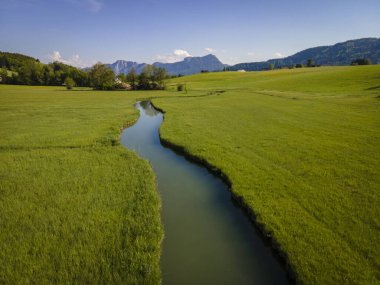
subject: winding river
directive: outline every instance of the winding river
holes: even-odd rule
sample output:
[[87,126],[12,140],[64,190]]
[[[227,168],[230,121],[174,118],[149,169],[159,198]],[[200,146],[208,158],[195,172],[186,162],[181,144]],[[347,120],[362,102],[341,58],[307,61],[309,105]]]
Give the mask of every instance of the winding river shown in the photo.
[[165,234],[161,259],[161,268],[164,285],[204,284],[289,284],[286,272],[272,253],[271,247],[263,241],[259,234],[248,218],[239,207],[235,206],[232,200],[226,184],[210,173],[203,167],[188,161],[184,157],[161,145],[159,135],[159,128],[163,120],[163,114],[155,109],[148,101],[135,103],[140,112],[140,117],[136,124],[123,131],[121,141],[124,146],[137,152],[139,156],[149,160],[155,172],[157,179],[158,188],[163,204],[162,216]]

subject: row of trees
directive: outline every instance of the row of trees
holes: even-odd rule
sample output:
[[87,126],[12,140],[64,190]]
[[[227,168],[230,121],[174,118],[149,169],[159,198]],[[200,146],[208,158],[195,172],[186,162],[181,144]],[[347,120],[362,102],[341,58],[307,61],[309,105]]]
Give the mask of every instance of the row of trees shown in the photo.
[[136,70],[133,67],[128,74],[120,74],[116,77],[112,69],[101,63],[98,63],[93,66],[89,72],[89,76],[91,85],[94,89],[101,90],[123,89],[136,90],[159,90],[164,89],[165,85],[165,79],[169,78],[169,76],[165,69],[151,65],[146,65],[140,74],[137,74]]
[[165,81],[169,76],[165,69],[151,65],[146,65],[139,75],[133,67],[128,74],[121,74],[116,76],[111,68],[104,64],[98,63],[93,66],[90,70],[83,70],[58,62],[44,64],[31,57],[19,54],[13,53],[0,52],[0,83],[7,84],[36,85],[65,85],[70,89],[75,86],[92,87],[98,90],[111,90],[118,89],[141,90],[153,90],[164,89],[165,85]]

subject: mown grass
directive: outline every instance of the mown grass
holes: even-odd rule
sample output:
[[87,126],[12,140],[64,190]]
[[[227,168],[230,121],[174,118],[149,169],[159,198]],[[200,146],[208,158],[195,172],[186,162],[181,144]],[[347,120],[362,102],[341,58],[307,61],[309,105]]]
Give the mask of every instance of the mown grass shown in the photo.
[[95,92],[90,90],[68,91],[59,87],[0,86],[0,229],[0,284],[159,284],[161,279],[159,266],[160,246],[163,233],[160,218],[160,202],[156,189],[154,174],[148,162],[142,160],[118,144],[122,125],[137,119],[138,115],[132,104],[143,93],[107,92]]
[[[285,255],[300,284],[380,284],[380,172],[380,66],[362,67],[330,67],[250,73],[210,73],[176,79],[172,82],[186,82],[189,93],[181,98],[154,99],[154,104],[166,111],[164,123],[160,129],[161,137],[177,145],[184,146],[187,152],[206,160],[226,174],[231,181],[233,193],[241,198],[254,212],[258,221],[272,237]],[[225,89],[224,93],[212,92]],[[195,97],[204,94],[210,96]]]

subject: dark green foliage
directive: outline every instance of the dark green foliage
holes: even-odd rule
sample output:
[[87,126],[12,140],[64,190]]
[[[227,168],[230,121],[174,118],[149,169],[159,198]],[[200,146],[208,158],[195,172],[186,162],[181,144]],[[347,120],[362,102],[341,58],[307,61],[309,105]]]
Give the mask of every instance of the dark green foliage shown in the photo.
[[0,83],[5,84],[8,82],[8,73],[6,69],[0,69]]
[[372,64],[370,60],[368,59],[364,59],[364,58],[362,59],[356,59],[351,62],[351,65],[370,65]]
[[65,82],[64,82],[67,89],[70,90],[76,85],[74,80],[72,78],[68,77],[66,77]]
[[125,74],[121,73],[116,77],[122,82],[127,82],[127,78]]
[[159,89],[163,89],[164,85],[164,80],[168,78],[168,74],[164,68],[160,67],[154,67],[153,76],[152,81],[159,83],[158,84]]
[[132,67],[128,74],[127,73],[126,80],[129,84],[130,83],[133,90],[137,89],[137,83],[138,77],[136,71],[134,67]]
[[313,59],[308,59],[307,62],[307,67],[315,67],[315,63]]
[[182,91],[184,90],[184,84],[178,84],[177,87],[177,91],[181,92]]
[[106,65],[101,63],[96,63],[91,69],[89,73],[90,82],[92,87],[97,90],[112,90],[114,86],[115,80],[115,75],[111,68],[107,67]]
[[10,70],[15,71],[20,67],[27,63],[38,63],[40,62],[36,59],[31,57],[16,53],[0,52],[0,67],[3,68]]
[[148,90],[150,89],[150,85],[149,78],[147,74],[148,73],[142,72],[138,77],[138,89],[143,90]]
[[303,66],[303,64],[296,64],[295,67],[298,68],[302,68]]
[[[163,90],[164,88],[164,80],[168,78],[169,77],[165,69],[161,67],[157,67],[153,65],[146,65],[143,70],[138,77],[138,83],[137,88],[140,90]],[[135,78],[135,74],[130,74],[132,71],[126,76],[131,78]]]
[[39,60],[31,57],[19,54],[13,53],[0,52],[0,68],[12,71],[12,75],[7,77],[6,83],[9,84],[32,85],[63,85],[66,77],[70,77],[75,81],[77,86],[88,86],[88,76],[86,72],[74,67],[58,62],[47,64],[40,63]]
[[269,70],[274,70],[274,66],[271,62],[271,64],[269,64]]

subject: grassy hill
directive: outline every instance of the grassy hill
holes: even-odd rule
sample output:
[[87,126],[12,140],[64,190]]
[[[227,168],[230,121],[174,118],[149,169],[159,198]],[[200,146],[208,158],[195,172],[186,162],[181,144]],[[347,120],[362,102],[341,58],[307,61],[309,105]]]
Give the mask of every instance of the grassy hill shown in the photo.
[[[362,67],[333,67],[240,74],[231,72],[192,76],[179,79],[173,82],[186,82],[189,93],[181,99],[155,99],[154,103],[166,111],[164,124],[161,128],[161,136],[172,143],[184,147],[185,151],[207,161],[227,175],[232,183],[232,192],[253,210],[258,222],[272,238],[286,258],[300,284],[376,284],[380,282],[380,231],[380,193],[380,66]],[[192,95],[207,95],[197,98]],[[215,90],[227,91],[221,93]]]

